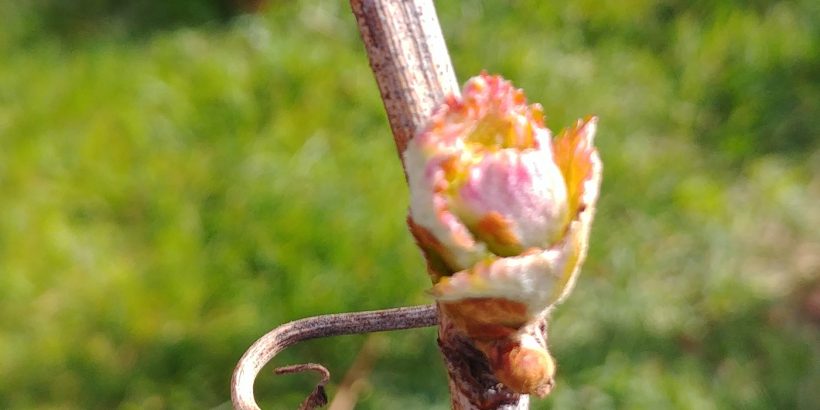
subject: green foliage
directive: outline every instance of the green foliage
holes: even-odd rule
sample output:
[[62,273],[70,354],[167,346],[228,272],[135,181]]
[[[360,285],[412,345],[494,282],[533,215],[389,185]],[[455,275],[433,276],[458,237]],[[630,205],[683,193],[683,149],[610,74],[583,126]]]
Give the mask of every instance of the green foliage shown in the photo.
[[27,14],[30,37],[53,36],[73,40],[101,36],[141,34],[185,24],[198,24],[225,19],[235,10],[233,6],[243,0],[180,0],[172,1],[150,0],[74,0],[70,1],[56,0],[32,0],[25,5],[10,4],[7,11]]
[[[0,69],[0,376],[0,408],[208,408],[225,404],[232,367],[249,343],[278,323],[315,314],[429,302],[423,264],[404,226],[406,189],[381,103],[351,16],[344,4],[333,2],[273,2],[267,13],[217,24],[218,13],[199,2],[172,2],[151,8],[108,19],[111,1],[83,1],[83,8],[47,8],[59,2],[0,2],[0,49],[5,57]],[[806,293],[820,291],[820,118],[818,6],[812,1],[698,2],[636,0],[607,4],[592,1],[440,2],[440,17],[461,82],[482,69],[503,74],[545,107],[549,125],[556,130],[587,113],[601,116],[598,144],[605,164],[605,178],[589,259],[573,296],[555,311],[550,337],[560,367],[555,393],[534,408],[810,408],[820,401],[820,334],[803,307]],[[448,408],[445,378],[432,329],[383,334],[384,349],[361,397],[360,409]],[[276,364],[310,361],[328,363],[337,384],[361,347],[365,335],[310,342],[286,351]],[[269,408],[295,408],[315,377],[261,375],[256,391]]]

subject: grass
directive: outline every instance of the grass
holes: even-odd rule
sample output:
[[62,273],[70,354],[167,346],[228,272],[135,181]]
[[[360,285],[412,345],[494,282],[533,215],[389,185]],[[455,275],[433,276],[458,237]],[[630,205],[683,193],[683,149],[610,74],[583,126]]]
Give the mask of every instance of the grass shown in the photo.
[[[59,14],[43,3],[0,2],[5,22],[0,37],[0,311],[0,408],[208,408],[226,404],[231,369],[248,344],[276,324],[310,315],[429,302],[422,260],[405,229],[406,189],[383,109],[349,10],[343,2],[272,2],[267,13],[221,21],[219,11],[164,9],[159,21],[146,11],[112,14],[98,2],[87,2],[88,13]],[[440,17],[460,82],[484,69],[507,76],[544,107],[553,130],[591,112],[602,117],[597,142],[605,164],[605,178],[588,261],[573,296],[555,312],[549,341],[559,364],[558,385],[552,396],[532,408],[716,408],[813,408],[820,400],[820,335],[817,310],[807,302],[820,291],[820,56],[819,7],[810,1],[694,2],[640,0],[608,5],[590,1],[472,1],[438,3]],[[367,381],[357,409],[448,409],[446,383],[432,328],[381,335],[385,347]],[[365,335],[310,342],[285,351],[277,364],[311,361],[328,364],[337,384],[355,359]],[[267,408],[294,408],[314,382],[311,376],[274,377],[263,373],[256,390]]]

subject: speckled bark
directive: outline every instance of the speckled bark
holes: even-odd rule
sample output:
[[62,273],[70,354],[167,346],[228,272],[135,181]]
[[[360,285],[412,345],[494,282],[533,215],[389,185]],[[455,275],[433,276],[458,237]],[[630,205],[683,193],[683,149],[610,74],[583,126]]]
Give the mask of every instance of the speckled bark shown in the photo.
[[381,94],[399,154],[404,151],[409,140],[419,128],[425,124],[434,107],[443,100],[444,96],[451,93],[459,93],[459,86],[456,80],[432,1],[428,0],[411,1],[391,0],[352,0],[351,5]]

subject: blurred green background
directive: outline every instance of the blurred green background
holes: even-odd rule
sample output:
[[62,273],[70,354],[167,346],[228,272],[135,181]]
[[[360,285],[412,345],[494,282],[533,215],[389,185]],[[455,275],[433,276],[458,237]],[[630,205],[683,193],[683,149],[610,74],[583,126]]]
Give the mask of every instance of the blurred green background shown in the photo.
[[[226,407],[230,375],[237,359],[256,338],[279,323],[311,315],[430,302],[422,260],[404,226],[408,194],[381,103],[348,4],[337,1],[270,1],[265,12],[239,16],[237,5],[226,1],[0,0],[0,408],[162,409]],[[601,116],[597,143],[605,164],[605,178],[588,261],[572,297],[555,311],[549,340],[559,363],[557,389],[533,409],[818,409],[820,393],[820,3],[810,0],[780,1],[486,1],[466,0],[438,3],[440,18],[460,82],[484,69],[506,76],[544,106],[553,131],[588,113]],[[356,384],[360,409],[448,409],[445,375],[431,328],[370,336],[350,336],[310,342],[285,351],[275,363],[322,362],[333,372],[332,396],[367,341],[375,363]],[[256,387],[264,408],[293,409],[317,379],[312,375],[274,376],[264,371]]]

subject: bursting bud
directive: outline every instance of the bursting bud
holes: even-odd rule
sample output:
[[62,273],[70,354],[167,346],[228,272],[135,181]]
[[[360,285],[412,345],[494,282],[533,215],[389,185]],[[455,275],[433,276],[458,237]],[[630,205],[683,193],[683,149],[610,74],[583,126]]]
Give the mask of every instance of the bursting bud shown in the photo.
[[484,352],[497,378],[515,392],[545,396],[552,387],[555,365],[546,348],[541,324],[551,308],[569,293],[586,253],[589,231],[600,184],[602,165],[593,144],[597,118],[591,117],[581,120],[554,138],[544,124],[542,108],[538,104],[528,105],[524,94],[501,77],[482,74],[467,81],[461,97],[451,95],[433,112],[430,122],[408,144],[404,157],[411,197],[409,226],[427,261],[428,271],[434,284],[431,292],[439,301],[442,312]]

